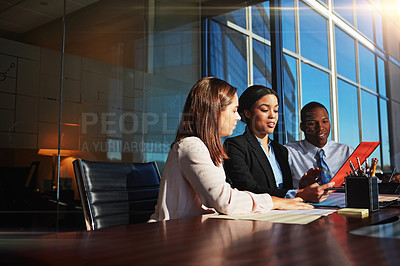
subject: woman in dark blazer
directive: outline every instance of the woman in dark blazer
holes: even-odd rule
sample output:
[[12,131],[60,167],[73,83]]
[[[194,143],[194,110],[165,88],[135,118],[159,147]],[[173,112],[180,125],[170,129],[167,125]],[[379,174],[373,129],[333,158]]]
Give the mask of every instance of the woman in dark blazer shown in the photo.
[[[307,187],[300,189],[294,189],[290,167],[288,163],[288,151],[284,146],[273,140],[269,139],[268,135],[273,133],[278,120],[279,99],[275,91],[262,85],[253,85],[244,91],[239,100],[239,106],[238,110],[243,122],[247,124],[244,134],[239,136],[227,139],[224,144],[229,159],[224,160],[224,167],[228,180],[234,188],[241,190],[246,190],[255,193],[268,193],[275,196],[286,198],[300,197],[307,201],[320,202],[326,199],[329,194],[325,189],[334,186],[331,184],[319,185],[315,183]],[[312,168],[304,175],[313,176],[318,182],[318,177],[321,171],[317,168]]]

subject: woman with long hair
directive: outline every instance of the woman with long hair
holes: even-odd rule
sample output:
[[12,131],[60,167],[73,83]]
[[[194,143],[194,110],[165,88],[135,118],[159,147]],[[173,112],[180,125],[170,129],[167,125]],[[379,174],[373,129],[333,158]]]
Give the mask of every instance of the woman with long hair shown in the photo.
[[241,214],[263,212],[267,212],[272,209],[309,209],[313,206],[303,203],[301,198],[289,199],[282,199],[265,194],[256,194],[231,188],[230,184],[226,183],[226,177],[222,164],[223,160],[228,158],[221,142],[221,137],[231,135],[240,117],[237,111],[238,105],[237,89],[225,81],[212,77],[206,77],[197,82],[191,89],[187,98],[175,140],[172,145],[163,171],[157,205],[151,220],[167,220],[199,215],[213,211],[225,214]]

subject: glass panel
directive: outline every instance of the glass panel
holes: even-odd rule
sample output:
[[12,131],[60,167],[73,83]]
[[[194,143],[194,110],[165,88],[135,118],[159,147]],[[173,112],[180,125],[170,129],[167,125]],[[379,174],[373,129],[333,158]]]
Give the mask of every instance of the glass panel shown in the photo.
[[[246,89],[248,84],[247,77],[246,37],[230,29],[210,20],[210,45],[209,43],[210,50],[209,57],[210,75],[220,78],[227,81],[238,89],[238,95],[240,96],[242,92]],[[232,135],[232,137],[243,133],[245,127],[244,123],[239,121]]]
[[327,21],[321,16],[306,5],[301,2],[299,3],[300,27],[300,33],[301,55],[306,58],[315,62],[326,68],[329,68],[328,53],[327,30]]
[[176,27],[172,30],[166,30],[154,35],[154,41],[156,46],[154,50],[155,61],[154,62],[154,68],[158,71],[165,71],[165,69],[170,68],[175,66],[188,65],[193,64],[193,51],[194,53],[193,41],[194,35],[189,31],[192,27],[186,25]]
[[348,22],[353,25],[354,24],[353,15],[353,4],[351,0],[334,0],[333,3],[334,7],[334,11],[338,13],[341,16]]
[[281,1],[282,8],[282,33],[283,47],[294,52],[296,52],[296,40],[295,15],[294,2],[289,0],[285,1]]
[[[0,16],[0,139],[0,208],[2,229],[13,231],[55,231],[57,227],[56,198],[58,142],[60,117],[59,118],[61,73],[61,45],[62,27],[59,21],[63,14],[63,0],[52,3],[52,15],[37,14],[41,7],[40,2],[22,3],[26,1],[2,1]],[[60,157],[62,170],[73,169],[67,162],[73,150],[79,151],[79,110],[76,103],[79,99],[79,85],[76,80],[80,78],[80,61],[67,55],[65,67],[65,73],[69,80],[65,80],[65,88],[71,90],[78,89],[77,95],[65,93],[63,119],[67,123],[62,129],[64,136],[61,148],[67,156]],[[73,180],[73,171],[62,173],[60,181],[67,192],[62,195],[74,201]],[[60,225],[59,230],[67,230],[82,229],[83,222]],[[50,201],[44,197],[45,193],[55,201]],[[59,25],[51,29],[45,25]],[[60,221],[66,221],[60,217]]]
[[357,81],[356,74],[356,67],[355,46],[355,42],[353,38],[352,38],[341,30],[335,26],[335,32],[336,54],[336,59],[337,73],[341,75],[354,81]]
[[[145,161],[157,161],[161,172],[179,121],[179,117],[187,92],[198,78],[199,68],[199,36],[193,32],[199,32],[200,23],[196,15],[188,15],[184,21],[175,14],[173,9],[186,7],[181,3],[158,4],[148,18],[143,6],[147,5],[147,1],[139,2],[122,1],[116,8],[109,2],[98,3],[92,12],[106,12],[101,16],[83,15],[89,26],[82,32],[81,27],[75,27],[82,18],[79,16],[68,19],[69,33],[73,36],[83,36],[90,34],[92,38],[82,38],[78,48],[75,38],[67,38],[66,51],[82,60],[82,70],[81,107],[83,114],[82,122],[87,130],[80,135],[82,149],[96,155],[96,160]],[[108,26],[114,30],[99,31],[93,25],[101,25],[108,21],[112,22],[119,15],[118,23],[112,23]],[[107,13],[106,10],[112,10],[117,13]],[[93,124],[90,119],[99,120]]]
[[[301,86],[302,94],[302,106],[312,101],[318,102],[322,104],[326,107],[329,112],[330,108],[330,91],[329,74],[328,74],[309,65],[302,63],[301,66],[302,88]],[[330,133],[328,140],[332,139]]]
[[356,0],[357,28],[371,40],[374,40],[373,33],[373,23],[372,8],[368,1],[369,0]]
[[381,99],[380,102],[381,127],[381,141],[382,155],[381,166],[383,171],[390,171],[391,162],[390,161],[390,150],[389,141],[388,120],[388,116],[387,101]]
[[302,80],[302,104],[303,106],[309,102],[314,101],[320,102],[322,104],[329,110],[330,108],[330,91],[329,74],[319,70],[309,65],[302,63],[301,72]]
[[382,15],[377,11],[374,12],[375,16],[375,35],[376,39],[375,42],[382,50],[383,48],[383,33]]
[[378,73],[378,77],[379,93],[384,96],[386,96],[386,86],[385,69],[385,63],[381,58],[377,57]]
[[378,91],[376,89],[376,83],[375,62],[375,55],[369,50],[363,46],[359,44],[359,61],[360,81],[361,85],[362,85],[374,91]]
[[246,47],[246,37],[230,29],[210,20],[210,75],[223,79],[239,89],[239,96],[247,86],[247,70]]
[[298,108],[297,69],[297,60],[285,54],[284,53],[283,62],[283,83],[284,101],[284,105],[280,104],[281,108],[284,108],[283,112],[285,119],[286,142],[291,142],[299,139],[299,120],[298,115],[299,113]]
[[270,40],[270,21],[269,14],[270,16],[269,9],[269,3],[268,1],[263,3],[252,7],[252,31],[256,34],[268,40]]
[[[0,128],[0,154],[3,165],[26,169],[34,162],[40,162],[32,193],[46,193],[54,198],[55,193],[52,180],[55,176],[58,141],[58,124],[62,123],[61,132],[60,195],[62,200],[72,202],[79,199],[71,162],[78,157],[89,160],[131,162],[156,161],[161,171],[171,143],[174,137],[186,95],[195,82],[199,79],[200,67],[200,19],[199,12],[177,16],[175,11],[180,9],[191,10],[198,8],[198,2],[156,2],[156,6],[149,6],[147,1],[136,1],[120,0],[117,5],[114,1],[83,1],[78,5],[68,5],[72,2],[67,0],[67,10],[64,73],[61,73],[61,19],[63,12],[63,1],[50,1],[48,8],[53,13],[39,16],[37,10],[47,12],[40,1],[30,1],[29,8],[24,0],[8,6],[6,12],[1,12],[0,21],[9,21],[8,25],[0,23],[0,72],[6,72],[6,81],[0,81],[0,113],[2,121]],[[82,214],[78,213],[79,218],[71,220],[82,221],[79,225],[65,221],[71,221],[69,214],[63,213],[60,221],[66,228],[60,226],[58,230],[69,230],[76,226],[84,227]],[[49,209],[49,215],[40,226],[46,230],[52,230],[56,223]],[[32,225],[32,221],[23,221],[22,230]],[[60,102],[62,102],[62,121],[58,115]],[[62,100],[59,94],[61,83],[63,87]],[[38,209],[44,206],[29,206],[29,209]],[[21,11],[26,15],[21,24]],[[41,209],[44,214],[48,209]]]
[[239,9],[228,13],[226,13],[212,18],[218,21],[224,23],[222,24],[227,24],[228,21],[237,25],[245,29],[246,29],[246,10],[244,7],[243,9]]
[[338,91],[338,108],[339,130],[339,139],[341,143],[347,144],[355,148],[360,143],[359,129],[358,106],[357,88],[353,86],[348,83],[338,79],[338,85],[337,83]]
[[253,83],[258,84],[265,85],[272,88],[271,65],[271,47],[257,41],[253,40],[253,76]]
[[[380,141],[379,134],[379,127],[377,97],[365,91],[361,90],[361,101],[362,133],[362,141]],[[381,158],[380,154],[380,150],[378,147],[369,158]]]

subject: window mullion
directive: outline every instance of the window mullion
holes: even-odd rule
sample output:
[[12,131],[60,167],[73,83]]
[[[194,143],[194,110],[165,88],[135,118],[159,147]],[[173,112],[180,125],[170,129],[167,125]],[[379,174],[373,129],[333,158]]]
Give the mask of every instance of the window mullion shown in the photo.
[[[336,67],[335,44],[335,25],[332,18],[332,12],[329,12],[328,21],[328,52],[330,60],[330,73],[331,71],[330,80],[330,84],[331,112],[332,134],[332,139],[339,142],[338,119],[338,114],[337,83],[337,72]],[[330,9],[332,10],[332,5],[330,5]]]
[[252,22],[251,7],[247,7],[246,9],[247,23],[247,30],[249,33],[247,36],[247,61],[248,63],[247,64],[248,72],[247,70],[248,76],[248,86],[252,85],[254,81],[253,76],[253,46],[252,42],[253,40],[251,32],[252,32]]

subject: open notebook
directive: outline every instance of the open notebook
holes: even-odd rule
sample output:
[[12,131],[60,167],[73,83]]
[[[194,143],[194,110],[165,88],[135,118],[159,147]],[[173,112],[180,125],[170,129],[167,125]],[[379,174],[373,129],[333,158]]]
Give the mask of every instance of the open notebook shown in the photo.
[[336,187],[340,186],[344,183],[346,175],[348,175],[345,173],[351,173],[351,168],[349,162],[350,161],[352,162],[356,169],[358,169],[357,156],[359,159],[362,165],[365,161],[372,153],[378,146],[381,142],[367,142],[365,141],[360,143],[354,151],[342,166],[332,179],[331,181],[334,181]]

